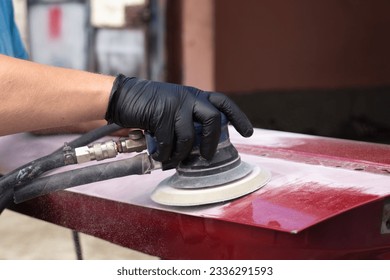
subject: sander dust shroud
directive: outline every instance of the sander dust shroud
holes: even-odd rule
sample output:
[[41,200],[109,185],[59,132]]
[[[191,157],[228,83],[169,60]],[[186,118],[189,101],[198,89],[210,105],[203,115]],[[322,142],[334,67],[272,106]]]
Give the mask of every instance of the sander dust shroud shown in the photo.
[[[52,192],[95,182],[133,175],[149,174],[154,170],[164,168],[162,164],[153,160],[151,156],[156,150],[156,140],[152,135],[139,130],[131,131],[128,138],[121,138],[117,141],[95,142],[94,141],[120,129],[117,125],[112,124],[87,133],[69,143],[65,143],[63,147],[48,155],[28,163],[0,178],[0,212],[13,202],[20,203]],[[270,173],[256,165],[252,165],[242,161],[237,151],[229,139],[227,118],[222,114],[221,123],[221,134],[216,153],[210,162],[200,156],[199,147],[202,127],[199,123],[194,123],[196,139],[191,155],[176,168],[176,173],[161,182],[151,194],[152,200],[162,205],[175,206],[195,206],[227,201],[246,195],[257,190],[265,185],[271,178]],[[99,161],[115,157],[120,153],[135,153],[141,153],[132,157],[83,167],[47,176],[48,171],[68,165],[77,164],[95,160]]]
[[[176,173],[162,181],[153,192],[151,196],[152,200],[160,204],[172,206],[193,206],[209,204],[231,200],[246,195],[255,191],[262,187],[270,180],[271,176],[270,172],[259,167],[242,161],[236,149],[229,140],[228,123],[226,118],[222,113],[221,124],[221,134],[216,153],[210,162],[200,157],[199,148],[199,140],[202,128],[200,124],[195,123],[195,130],[197,137],[191,155],[176,168]],[[148,148],[153,147],[153,142],[148,141]]]

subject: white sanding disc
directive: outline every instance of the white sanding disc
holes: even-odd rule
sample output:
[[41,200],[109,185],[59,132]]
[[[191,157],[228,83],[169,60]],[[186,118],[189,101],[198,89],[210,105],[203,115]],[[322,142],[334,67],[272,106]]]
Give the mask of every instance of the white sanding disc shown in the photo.
[[264,186],[271,179],[271,175],[269,171],[263,169],[256,165],[253,165],[253,171],[245,177],[227,184],[214,187],[189,189],[176,188],[168,184],[169,178],[165,179],[159,184],[151,195],[151,199],[157,203],[170,206],[193,206],[209,204],[231,200],[253,192]]

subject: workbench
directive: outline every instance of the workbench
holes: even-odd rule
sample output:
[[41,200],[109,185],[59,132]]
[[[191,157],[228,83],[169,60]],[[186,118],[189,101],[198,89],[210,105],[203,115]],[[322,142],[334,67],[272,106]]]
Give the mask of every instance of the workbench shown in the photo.
[[[390,146],[386,145],[260,129],[256,129],[253,137],[243,138],[229,126],[231,141],[240,153],[242,160],[268,170],[272,175],[271,181],[259,190],[239,199],[206,206],[188,207],[170,207],[157,204],[150,199],[150,194],[161,180],[171,175],[174,171],[154,171],[150,174],[136,175],[80,186],[46,195],[12,206],[13,210],[68,228],[104,239],[116,244],[166,259],[390,259]],[[0,173],[5,174],[25,163],[54,151],[78,135],[62,135],[38,136],[28,133],[0,137]]]

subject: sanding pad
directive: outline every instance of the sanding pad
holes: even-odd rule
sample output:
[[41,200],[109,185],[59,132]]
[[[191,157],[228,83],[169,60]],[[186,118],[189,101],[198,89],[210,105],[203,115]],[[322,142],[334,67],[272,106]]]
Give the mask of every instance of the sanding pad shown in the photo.
[[[174,187],[171,183],[171,177],[164,180],[159,184],[151,195],[151,199],[155,202],[163,205],[174,206],[194,206],[203,205],[226,201],[241,197],[257,190],[264,186],[271,179],[271,175],[269,171],[263,169],[256,165],[249,165],[248,163],[242,162],[242,164],[247,165],[253,170],[246,176],[240,179],[230,182],[226,184],[203,188],[180,188]],[[222,173],[220,176],[224,176]]]

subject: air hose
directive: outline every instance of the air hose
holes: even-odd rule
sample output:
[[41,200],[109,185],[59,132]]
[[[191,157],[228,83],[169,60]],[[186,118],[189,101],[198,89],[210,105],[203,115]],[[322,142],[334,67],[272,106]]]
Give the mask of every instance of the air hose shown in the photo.
[[14,192],[14,188],[28,184],[41,175],[46,172],[63,166],[76,163],[71,157],[72,153],[76,147],[85,145],[91,142],[101,138],[122,128],[114,123],[109,125],[98,128],[87,133],[66,144],[63,148],[59,149],[48,155],[28,163],[14,170],[0,178],[0,214],[13,200]]
[[15,188],[14,199],[16,203],[20,203],[30,199],[56,191],[95,182],[121,177],[132,175],[141,175],[150,173],[153,165],[149,157],[146,153],[142,153],[131,158],[86,167],[68,171],[49,176],[41,177],[36,179],[27,185]]

